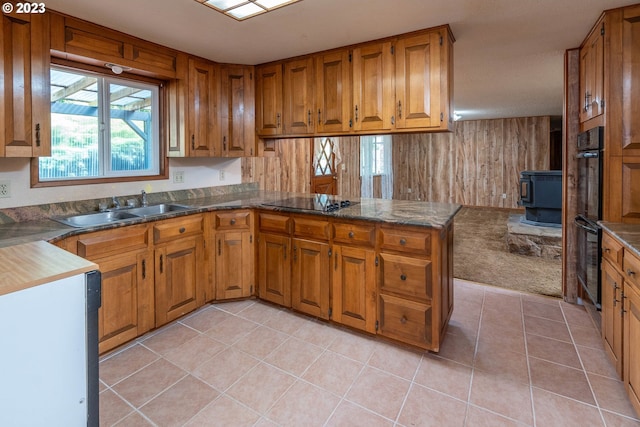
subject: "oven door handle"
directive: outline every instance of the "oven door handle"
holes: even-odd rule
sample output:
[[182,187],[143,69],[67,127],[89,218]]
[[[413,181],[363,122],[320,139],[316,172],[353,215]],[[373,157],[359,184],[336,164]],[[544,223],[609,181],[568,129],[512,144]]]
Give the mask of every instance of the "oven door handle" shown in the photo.
[[581,152],[576,155],[576,158],[579,159],[583,159],[598,158],[599,156],[599,152],[597,151],[588,151],[584,152]]
[[592,234],[596,234],[598,233],[598,229],[592,226],[591,225],[585,218],[580,215],[579,215],[574,218],[574,223],[579,227],[583,229]]

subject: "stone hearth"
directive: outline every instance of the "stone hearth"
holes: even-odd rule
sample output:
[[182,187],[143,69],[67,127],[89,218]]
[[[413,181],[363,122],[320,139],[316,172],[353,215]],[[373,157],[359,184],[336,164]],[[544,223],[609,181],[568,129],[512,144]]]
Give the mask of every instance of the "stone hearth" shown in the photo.
[[507,230],[506,241],[508,246],[509,252],[523,255],[541,257],[551,259],[560,259],[562,254],[562,247],[561,243],[562,237],[562,229],[558,227],[537,226],[521,223],[522,214],[512,214],[509,218]]

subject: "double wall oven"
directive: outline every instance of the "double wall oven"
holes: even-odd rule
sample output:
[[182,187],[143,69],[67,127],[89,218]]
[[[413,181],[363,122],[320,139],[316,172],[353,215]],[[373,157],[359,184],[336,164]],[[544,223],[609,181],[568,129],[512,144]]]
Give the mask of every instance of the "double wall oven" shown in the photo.
[[601,249],[601,229],[597,223],[602,217],[602,170],[603,158],[602,154],[603,142],[603,127],[597,127],[579,134],[577,142],[578,153],[577,151],[578,173],[577,192],[578,212],[575,218],[574,223],[577,228],[578,259],[577,274],[579,282],[593,304],[599,309],[601,301],[600,267]]

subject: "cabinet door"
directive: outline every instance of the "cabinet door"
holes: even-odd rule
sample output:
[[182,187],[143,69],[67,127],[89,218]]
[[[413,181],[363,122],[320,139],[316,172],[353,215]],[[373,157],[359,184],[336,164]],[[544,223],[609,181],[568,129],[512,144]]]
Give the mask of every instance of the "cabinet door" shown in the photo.
[[329,244],[299,239],[293,239],[292,296],[292,307],[302,312],[324,319],[329,319],[330,269]]
[[623,283],[622,277],[608,261],[603,261],[601,274],[602,286],[602,336],[605,349],[615,366],[618,374],[622,376],[622,311],[621,295]]
[[252,236],[250,232],[247,231],[243,232],[225,232],[216,234],[216,296],[218,300],[246,297],[250,296],[253,292],[254,270],[254,264]]
[[258,135],[269,136],[279,135],[283,133],[282,126],[282,107],[283,103],[282,84],[283,81],[282,64],[278,64],[259,67],[256,68],[256,126]]
[[333,249],[333,259],[332,276],[333,295],[332,317],[336,322],[373,333],[375,332],[376,310],[376,292],[375,279],[376,275],[375,254],[373,250],[369,250],[345,246],[336,245]]
[[153,258],[149,252],[137,253],[133,252],[95,260],[100,266],[102,277],[102,299],[98,314],[99,353],[103,353],[137,337],[152,329],[154,324]]
[[624,353],[623,357],[624,363],[624,382],[631,402],[637,412],[640,412],[640,365],[638,361],[640,357],[640,295],[635,288],[629,287],[625,287],[625,293],[624,334]]
[[291,307],[291,287],[290,283],[291,271],[291,265],[289,252],[291,248],[289,236],[273,234],[261,234],[259,241],[259,250],[258,254],[259,264],[259,271],[258,275],[260,298],[267,300],[286,307]]
[[222,152],[224,156],[232,157],[253,156],[255,148],[255,107],[253,74],[255,70],[250,66],[242,66],[224,65],[221,71],[220,125],[222,134]]
[[204,267],[203,239],[202,235],[173,241],[155,249],[155,275],[156,327],[165,324],[195,309],[204,303],[204,282],[206,271]]
[[189,62],[189,98],[188,102],[189,112],[189,139],[187,143],[189,157],[212,157],[221,155],[217,127],[219,123],[217,109],[219,101],[219,67],[212,63],[191,58]]
[[440,86],[441,40],[438,31],[424,34],[398,40],[395,50],[396,62],[396,108],[395,114],[396,122],[395,126],[399,129],[412,128],[426,128],[440,126],[441,100]]
[[583,106],[580,115],[580,121],[583,122],[603,114],[604,108],[604,24],[600,24],[594,30],[586,41],[580,52],[581,69],[580,82],[580,86]]
[[394,107],[394,66],[391,51],[391,42],[368,45],[354,49],[353,54],[353,123],[355,131],[384,130],[390,130],[392,126],[392,119]]
[[299,60],[286,62],[284,65],[283,104],[284,118],[283,122],[285,134],[306,134],[313,133],[315,128],[315,115],[312,111],[314,108],[314,73],[313,58]]
[[640,97],[640,6],[636,6],[625,8],[623,14],[622,71],[623,75],[622,102],[622,123],[623,127],[622,142],[623,153],[627,153],[636,155],[640,155],[640,125],[639,121],[640,113],[640,106],[638,100]]
[[351,126],[351,68],[349,58],[349,51],[345,49],[337,52],[318,55],[315,59],[316,71],[316,83],[315,110],[318,133],[331,132],[346,132],[350,130]]
[[31,14],[14,14],[1,14],[0,22],[0,72],[4,76],[0,80],[0,133],[3,137],[0,146],[0,157],[33,157],[50,155],[50,65],[49,13]]

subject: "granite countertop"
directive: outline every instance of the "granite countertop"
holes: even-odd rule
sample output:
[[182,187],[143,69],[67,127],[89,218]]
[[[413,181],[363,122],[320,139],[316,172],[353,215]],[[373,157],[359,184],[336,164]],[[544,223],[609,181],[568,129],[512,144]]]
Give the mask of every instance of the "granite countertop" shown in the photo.
[[284,200],[293,197],[313,199],[316,195],[304,193],[293,193],[258,190],[180,199],[154,200],[152,204],[161,203],[175,203],[189,206],[191,209],[180,211],[174,211],[161,215],[145,218],[141,217],[105,225],[81,228],[74,228],[49,219],[43,219],[0,224],[0,248],[32,241],[43,240],[52,242],[71,235],[176,217],[202,212],[225,209],[256,208],[276,211],[312,214],[341,219],[350,220],[354,219],[388,223],[393,224],[440,228],[447,226],[462,206],[455,204],[415,201],[376,199],[350,199],[352,205],[333,212],[326,212],[276,206]]
[[636,256],[640,257],[640,224],[632,224],[616,223],[604,221],[600,221],[599,224],[607,231],[624,243],[634,252]]

